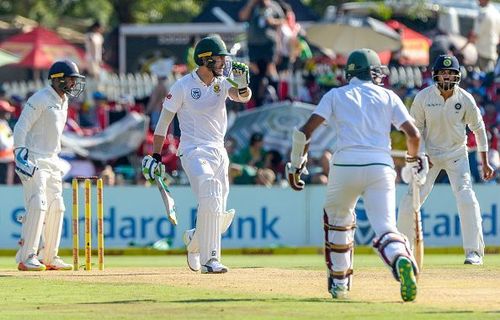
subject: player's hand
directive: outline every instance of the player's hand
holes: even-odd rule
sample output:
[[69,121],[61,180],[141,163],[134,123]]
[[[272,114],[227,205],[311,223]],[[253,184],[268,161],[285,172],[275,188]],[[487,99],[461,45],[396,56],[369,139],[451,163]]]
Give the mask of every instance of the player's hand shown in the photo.
[[305,182],[301,179],[301,175],[304,174],[308,175],[308,172],[305,165],[306,163],[305,161],[301,167],[302,168],[297,168],[292,166],[292,165],[289,161],[286,165],[285,170],[287,178],[289,183],[292,188],[293,189],[297,191],[301,191],[303,190],[305,186]]
[[482,166],[482,170],[483,176],[481,177],[485,180],[489,180],[495,177],[495,172],[492,167],[488,164]]
[[32,178],[35,172],[38,168],[29,158],[29,150],[25,147],[20,147],[15,149],[14,148],[15,164],[15,170],[19,177],[23,181],[27,181]]
[[429,164],[428,159],[424,153],[421,153],[414,157],[406,155],[406,164],[403,168],[401,172],[401,176],[403,181],[408,184],[415,179],[419,185],[423,185],[425,183],[427,174],[429,170]]
[[161,154],[154,154],[145,156],[142,161],[142,172],[144,176],[149,182],[153,183],[157,175],[162,179],[164,179],[166,175],[165,165],[161,161]]
[[248,87],[250,82],[249,69],[249,68],[246,64],[239,62],[233,62],[232,65],[232,71],[231,76],[227,79],[231,84],[231,85],[237,89],[244,89]]

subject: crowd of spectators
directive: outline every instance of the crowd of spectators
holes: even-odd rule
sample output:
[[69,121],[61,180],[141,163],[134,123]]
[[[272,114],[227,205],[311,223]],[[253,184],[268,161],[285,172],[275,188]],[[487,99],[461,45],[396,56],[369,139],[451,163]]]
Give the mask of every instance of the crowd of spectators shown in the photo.
[[[306,41],[305,32],[295,20],[293,9],[284,1],[262,0],[249,0],[238,15],[242,21],[248,21],[247,41],[251,73],[251,84],[254,96],[248,104],[244,105],[228,102],[228,116],[230,124],[239,112],[253,108],[263,108],[270,103],[286,100],[317,104],[325,92],[332,88],[345,84],[342,60],[320,52],[313,54]],[[166,60],[151,68],[152,73],[158,77],[158,84],[147,100],[137,100],[129,95],[121,95],[117,101],[111,101],[96,88],[90,101],[75,101],[70,104],[66,129],[84,136],[90,136],[102,131],[131,112],[138,112],[149,116],[150,125],[144,142],[136,152],[125,157],[105,162],[88,160],[74,155],[63,155],[77,170],[70,170],[67,180],[71,180],[71,174],[82,173],[90,175],[95,174],[105,177],[106,183],[111,185],[130,184],[146,184],[142,176],[139,163],[143,155],[151,153],[154,128],[159,116],[162,98],[168,94],[169,80],[182,75],[172,73],[173,61]],[[256,132],[251,135],[247,145],[237,146],[233,137],[227,136],[226,146],[231,160],[230,181],[235,184],[285,185],[284,164],[289,155],[273,150],[268,150],[264,144],[264,138],[261,132]],[[500,136],[500,59],[500,45],[497,45],[494,63],[480,59],[476,65],[464,65],[460,85],[473,95],[483,115],[490,144],[490,163],[498,172],[500,165],[498,140]],[[0,184],[20,183],[13,173],[12,145],[8,138],[24,103],[28,97],[6,96],[6,92],[0,89]],[[162,156],[170,176],[170,183],[185,184],[187,180],[176,154],[179,141],[179,131],[175,120],[167,136]],[[405,81],[387,77],[384,85],[394,90],[409,108],[415,94],[421,89],[433,83],[429,66],[418,66],[420,81]],[[332,150],[325,150],[321,157],[309,159],[308,183],[326,184]],[[475,150],[474,134],[468,134],[471,169],[475,183],[482,183],[479,172],[481,164]],[[398,131],[392,133],[393,150],[406,150],[405,141]],[[442,53],[455,54],[461,59],[459,48],[449,44],[439,47]],[[403,157],[394,156],[397,170],[404,164]],[[401,66],[396,53],[390,64],[396,69]],[[480,34],[472,33],[469,39],[471,43],[477,42]],[[447,177],[443,176],[437,180],[445,183]],[[500,183],[498,176],[494,182]],[[187,58],[186,65],[191,65]]]

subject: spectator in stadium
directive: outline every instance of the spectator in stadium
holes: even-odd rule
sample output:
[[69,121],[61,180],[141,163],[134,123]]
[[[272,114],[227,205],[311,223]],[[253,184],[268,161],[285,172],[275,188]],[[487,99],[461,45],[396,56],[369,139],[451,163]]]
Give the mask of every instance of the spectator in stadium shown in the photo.
[[8,101],[4,100],[0,100],[0,184],[12,184],[14,178],[12,165],[14,161],[13,144],[14,146],[13,134],[9,124],[9,120],[15,109]]
[[[431,191],[440,171],[445,170],[448,175],[457,204],[462,230],[463,245],[466,257],[464,264],[479,265],[483,264],[484,246],[480,207],[473,189],[466,145],[466,125],[474,133],[477,145],[477,151],[480,155],[482,166],[482,179],[490,180],[494,173],[487,156],[488,150],[488,143],[484,123],[479,110],[472,96],[459,86],[461,75],[459,62],[454,56],[442,55],[435,60],[433,67],[433,78],[435,85],[426,88],[419,92],[414,100],[410,111],[415,120],[415,124],[422,134],[426,154],[429,160],[430,168],[426,181],[420,189],[420,197],[422,204]],[[414,239],[415,234],[412,199],[413,189],[409,188],[408,193],[403,196],[399,206],[398,228],[410,239]]]
[[104,29],[100,22],[96,21],[90,27],[85,35],[85,55],[87,66],[87,71],[90,77],[97,79],[100,79],[102,61],[104,37],[103,36]]
[[[59,246],[62,232],[64,212],[65,208],[62,193],[62,177],[63,165],[58,155],[61,150],[61,142],[62,132],[66,122],[69,98],[77,98],[83,91],[85,86],[84,77],[80,74],[77,66],[74,62],[67,60],[55,62],[50,68],[48,74],[50,84],[46,87],[41,89],[28,99],[14,128],[14,148],[16,171],[23,184],[26,213],[22,223],[20,246],[16,256],[19,271],[72,270],[72,265],[64,262],[58,255]],[[40,261],[37,255],[42,234],[43,232],[44,244],[39,253]]]
[[151,67],[151,72],[157,77],[158,81],[157,85],[153,89],[150,95],[146,109],[146,114],[150,115],[150,126],[152,130],[156,127],[162,107],[163,100],[164,100],[168,93],[168,78],[172,72],[173,64],[173,59],[163,59],[154,63]]
[[478,56],[477,65],[481,71],[490,72],[494,70],[497,57],[496,47],[500,40],[500,15],[493,4],[488,0],[478,0],[479,5],[480,7],[478,15],[474,23],[474,28],[470,33],[467,42],[464,47],[470,43],[474,43],[477,48]]
[[304,189],[305,184],[301,177],[307,162],[307,152],[312,133],[326,121],[331,122],[337,130],[336,151],[331,162],[323,219],[324,223],[325,257],[327,268],[328,290],[334,299],[346,299],[351,285],[353,270],[353,256],[355,221],[354,209],[359,198],[363,194],[367,217],[376,235],[374,246],[378,251],[383,260],[393,272],[395,279],[400,282],[400,291],[403,301],[413,301],[417,294],[416,276],[418,269],[407,240],[396,228],[395,207],[395,177],[394,166],[390,151],[390,132],[391,124],[406,133],[408,149],[407,171],[419,182],[425,181],[427,159],[418,153],[420,135],[402,101],[395,93],[380,86],[384,75],[380,59],[374,51],[369,49],[357,49],[348,56],[345,72],[349,85],[332,89],[325,94],[308,120],[299,130],[294,130],[292,143],[291,160],[286,166],[288,182],[294,190],[300,191]]
[[246,4],[239,12],[239,17],[241,21],[248,21],[247,36],[247,41],[251,72],[251,82],[256,106],[261,106],[263,103],[264,96],[267,85],[271,85],[277,92],[278,84],[278,75],[276,67],[277,44],[278,38],[277,33],[279,28],[284,21],[284,14],[278,3],[272,0],[248,0]]
[[263,147],[264,142],[263,139],[263,134],[256,132],[251,135],[250,142],[248,146],[240,150],[232,159],[235,163],[247,165],[259,168],[263,168],[264,164],[265,156],[266,152]]

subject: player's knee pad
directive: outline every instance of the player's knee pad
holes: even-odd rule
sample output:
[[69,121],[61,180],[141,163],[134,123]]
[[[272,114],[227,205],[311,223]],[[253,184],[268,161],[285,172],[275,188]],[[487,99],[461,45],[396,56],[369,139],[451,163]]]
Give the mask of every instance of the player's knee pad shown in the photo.
[[325,208],[324,215],[325,250],[325,259],[329,274],[328,281],[328,290],[330,290],[333,284],[334,279],[342,280],[347,279],[347,286],[350,290],[352,280],[353,268],[354,236],[356,225],[352,222],[352,218],[350,224],[344,225],[330,222],[329,217]]
[[205,180],[200,184],[199,197],[199,209],[201,213],[220,214],[222,213],[222,184],[216,179],[210,178]]
[[227,231],[231,224],[234,218],[235,214],[235,210],[233,209],[229,209],[221,214],[220,219],[220,226],[221,234],[222,234]]
[[403,256],[409,259],[412,263],[414,270],[415,274],[418,274],[418,268],[409,245],[409,241],[403,234],[394,232],[386,232],[381,236],[373,240],[373,246],[377,251],[379,255],[387,266],[390,268],[396,280],[399,281],[399,277],[396,268],[396,263],[399,257]]

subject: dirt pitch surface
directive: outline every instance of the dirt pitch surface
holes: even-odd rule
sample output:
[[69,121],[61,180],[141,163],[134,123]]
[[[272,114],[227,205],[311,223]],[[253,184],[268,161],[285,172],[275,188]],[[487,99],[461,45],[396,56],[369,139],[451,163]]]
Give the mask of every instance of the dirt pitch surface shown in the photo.
[[[299,298],[329,298],[330,296],[326,290],[326,280],[324,271],[293,269],[263,268],[233,268],[227,274],[209,275],[202,275],[180,267],[169,268],[113,268],[105,271],[51,272],[38,273],[11,271],[1,271],[0,276],[41,278],[88,283],[143,283],[191,289],[197,288],[217,291],[222,293],[257,294],[263,297],[280,295]],[[479,311],[500,312],[500,271],[483,266],[465,266],[461,268],[435,268],[426,270],[419,279],[417,303],[423,306],[452,309],[464,311]],[[377,302],[401,302],[399,294],[399,285],[392,277],[389,270],[384,268],[360,268],[355,274],[350,299],[354,301]]]

